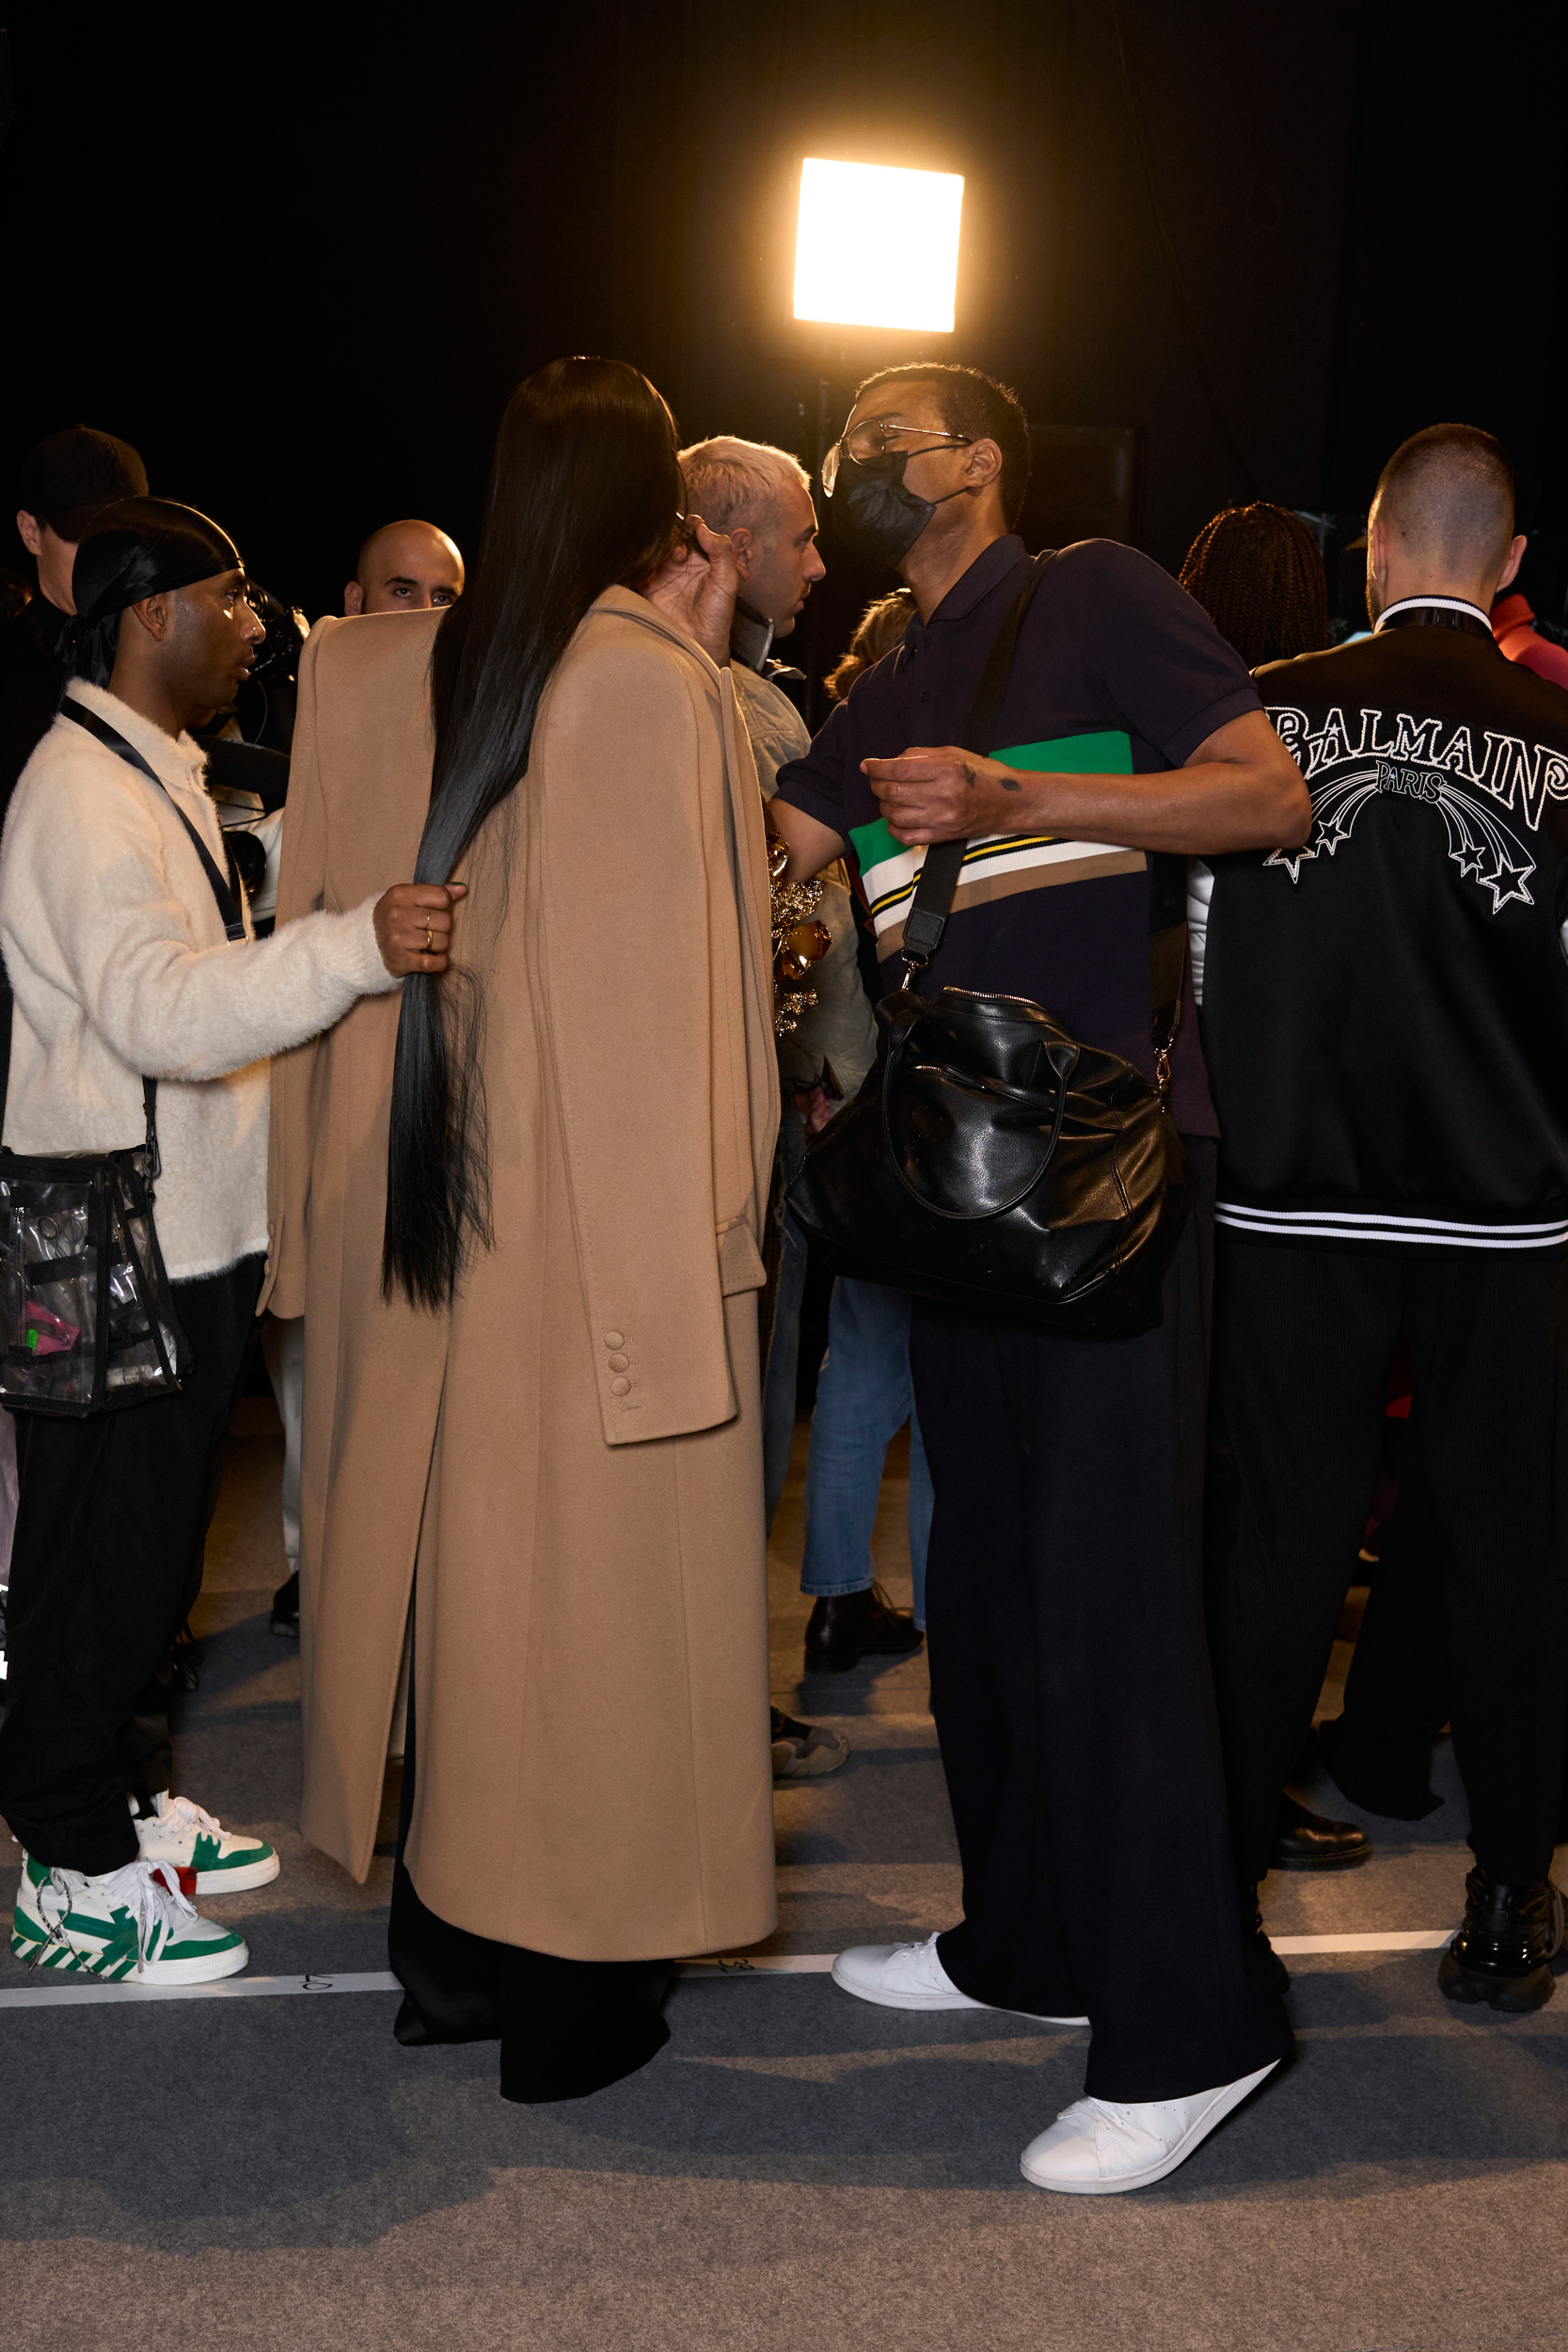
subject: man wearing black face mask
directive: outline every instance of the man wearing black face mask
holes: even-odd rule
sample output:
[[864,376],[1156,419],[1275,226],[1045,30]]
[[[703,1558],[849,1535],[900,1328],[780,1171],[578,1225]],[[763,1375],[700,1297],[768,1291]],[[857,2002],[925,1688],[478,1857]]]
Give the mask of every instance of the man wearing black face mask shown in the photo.
[[[1167,1278],[1162,1326],[1132,1340],[1080,1340],[914,1301],[911,1363],[936,1495],[927,1599],[933,1700],[964,1869],[964,1920],[929,1943],[843,1953],[834,1977],[859,1997],[911,2010],[987,2007],[1093,2025],[1086,2092],[1024,2152],[1025,2176],[1047,2189],[1100,2194],[1144,2185],[1171,2171],[1290,2048],[1276,1963],[1243,1933],[1231,1891],[1227,1831],[1200,1605],[1205,1248],[1193,1220]],[[990,757],[957,748],[991,647],[1032,570],[1011,530],[1029,477],[1028,430],[1014,395],[967,368],[911,365],[866,383],[824,473],[836,536],[899,569],[918,609],[900,650],[857,681],[804,757],[781,771],[774,816],[802,874],[848,850],[860,861],[892,987],[924,846],[959,837],[972,843],[940,950],[919,982],[1033,998],[1076,1036],[1154,1073],[1149,1034],[1151,914],[1161,855],[1305,839],[1311,806],[1240,661],[1196,605],[1149,560],[1108,541],[1085,542],[1050,561],[1024,620]],[[1179,1033],[1173,1108],[1212,1203],[1214,1126],[1190,1013]]]

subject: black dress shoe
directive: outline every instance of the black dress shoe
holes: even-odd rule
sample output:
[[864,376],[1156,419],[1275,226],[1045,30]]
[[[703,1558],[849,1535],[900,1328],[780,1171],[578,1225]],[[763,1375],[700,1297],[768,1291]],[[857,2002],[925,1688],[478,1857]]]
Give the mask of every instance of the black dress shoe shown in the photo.
[[272,1605],[271,1630],[274,1635],[283,1638],[299,1638],[299,1574],[295,1570],[275,1593]]
[[1565,1937],[1564,1894],[1548,1879],[1522,1885],[1506,1885],[1478,1867],[1467,1876],[1465,1921],[1439,1963],[1438,1982],[1448,1998],[1465,2004],[1486,2003],[1504,2012],[1526,2012],[1541,2008],[1551,1998],[1556,1984],[1550,1963],[1563,1949]]
[[1270,1855],[1271,1869],[1324,1870],[1353,1867],[1370,1860],[1373,1850],[1369,1834],[1354,1824],[1316,1815],[1285,1794],[1280,1801]]
[[863,1655],[896,1655],[918,1650],[925,1637],[914,1625],[911,1613],[893,1608],[879,1585],[873,1583],[869,1588],[851,1595],[817,1597],[806,1629],[805,1656],[808,1668],[823,1671],[847,1671],[859,1664]]

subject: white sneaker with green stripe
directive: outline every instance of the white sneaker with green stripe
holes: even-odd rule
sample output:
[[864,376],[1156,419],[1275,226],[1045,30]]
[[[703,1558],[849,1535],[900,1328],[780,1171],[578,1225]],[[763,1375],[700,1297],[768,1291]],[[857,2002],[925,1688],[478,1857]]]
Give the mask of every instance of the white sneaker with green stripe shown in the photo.
[[228,1833],[216,1819],[192,1800],[161,1792],[152,1798],[153,1813],[136,1818],[135,1827],[142,1858],[179,1875],[181,1890],[187,1896],[243,1892],[261,1886],[277,1877],[280,1866],[277,1851],[260,1838]]
[[23,1963],[55,1975],[85,1974],[114,1981],[130,1980],[150,1985],[198,1984],[237,1974],[248,1966],[248,1948],[243,1937],[200,1916],[160,1868],[142,1859],[97,1876],[44,1865],[27,1855],[20,1879],[13,1916],[11,1950]]

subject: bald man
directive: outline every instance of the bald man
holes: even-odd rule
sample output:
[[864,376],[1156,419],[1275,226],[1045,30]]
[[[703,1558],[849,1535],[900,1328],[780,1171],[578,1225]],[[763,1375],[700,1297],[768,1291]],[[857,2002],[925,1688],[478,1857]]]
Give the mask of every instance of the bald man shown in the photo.
[[344,614],[349,615],[449,608],[462,596],[466,568],[458,547],[449,535],[425,520],[406,519],[386,524],[369,537],[359,551],[356,575],[344,587]]
[[1430,1502],[1454,1749],[1471,1811],[1465,1923],[1438,1965],[1449,1999],[1519,2013],[1549,1999],[1564,1934],[1563,1898],[1549,1879],[1560,1802],[1568,1669],[1568,973],[1559,927],[1568,907],[1568,695],[1499,652],[1487,616],[1522,556],[1508,458],[1489,434],[1440,424],[1405,441],[1384,469],[1369,519],[1368,638],[1258,671],[1268,715],[1307,777],[1315,821],[1305,848],[1233,853],[1197,870],[1193,926],[1205,1047],[1220,1127],[1211,1486],[1211,1632],[1239,1874],[1248,1910],[1267,1863],[1278,1789],[1307,1737],[1378,1469],[1390,1358],[1402,1337],[1416,1362],[1406,1479]]

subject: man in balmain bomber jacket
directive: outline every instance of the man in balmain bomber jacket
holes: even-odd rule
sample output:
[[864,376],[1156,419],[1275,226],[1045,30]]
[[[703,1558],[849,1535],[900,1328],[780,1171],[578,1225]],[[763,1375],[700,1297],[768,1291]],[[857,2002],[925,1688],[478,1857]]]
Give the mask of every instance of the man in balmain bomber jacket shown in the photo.
[[1499,653],[1486,614],[1518,564],[1511,472],[1497,442],[1469,427],[1437,426],[1403,444],[1382,475],[1369,530],[1369,639],[1259,672],[1265,707],[1308,780],[1315,822],[1305,849],[1227,856],[1195,875],[1195,963],[1200,968],[1204,1040],[1221,1131],[1210,1548],[1211,1629],[1240,1879],[1248,1890],[1264,1872],[1278,1788],[1307,1732],[1376,1471],[1389,1356],[1402,1333],[1415,1353],[1411,1475],[1430,1492],[1439,1538],[1456,1756],[1469,1800],[1474,1857],[1465,1925],[1439,1966],[1449,1997],[1517,2010],[1544,2002],[1563,1934],[1563,1899],[1548,1879],[1558,1814],[1568,1672],[1568,695]]

